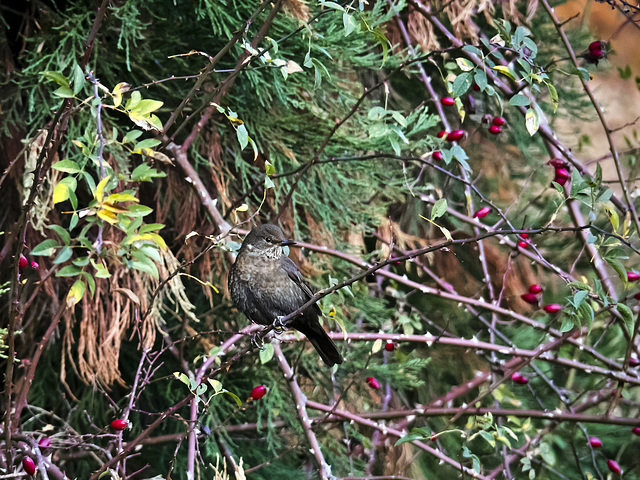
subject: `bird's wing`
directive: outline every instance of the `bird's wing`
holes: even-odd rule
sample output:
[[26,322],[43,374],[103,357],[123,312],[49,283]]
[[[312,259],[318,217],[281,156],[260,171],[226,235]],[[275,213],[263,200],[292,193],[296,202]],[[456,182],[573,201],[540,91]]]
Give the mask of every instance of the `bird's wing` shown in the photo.
[[[288,275],[291,280],[296,283],[308,300],[314,295],[312,288],[304,279],[302,275],[295,264],[290,258],[286,256],[281,256],[281,265],[283,269]],[[320,316],[321,311],[317,304],[314,304],[314,309]]]

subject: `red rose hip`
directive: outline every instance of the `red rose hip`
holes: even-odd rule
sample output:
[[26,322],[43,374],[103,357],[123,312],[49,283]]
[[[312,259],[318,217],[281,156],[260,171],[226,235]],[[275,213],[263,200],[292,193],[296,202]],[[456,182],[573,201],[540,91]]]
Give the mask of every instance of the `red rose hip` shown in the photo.
[[390,341],[391,342],[387,342],[384,347],[386,351],[391,352],[395,350],[395,345],[394,343]]
[[537,284],[531,284],[528,289],[529,293],[533,294],[537,294],[541,292],[542,290],[542,289],[541,285]]
[[432,158],[437,161],[441,161],[443,160],[443,156],[441,152],[439,151],[437,151],[432,154]]
[[493,117],[492,122],[493,125],[499,127],[505,124],[506,120],[502,117]]
[[538,299],[536,295],[537,294],[530,293],[526,293],[521,295],[521,298],[527,303],[534,305],[538,304]]
[[548,304],[543,307],[544,311],[551,314],[559,312],[563,308],[562,305],[558,304]]
[[627,274],[627,280],[630,282],[635,282],[639,280],[640,278],[640,274],[639,274],[636,272],[632,271],[628,271]]
[[27,267],[29,263],[27,259],[24,255],[21,254],[19,261],[19,268],[25,268]]
[[527,377],[522,375],[518,372],[516,372],[512,374],[512,381],[517,384],[522,385],[527,385],[529,381]]
[[28,475],[32,476],[36,473],[36,468],[34,460],[29,457],[25,457],[22,463],[25,471]]
[[640,436],[640,427],[635,427],[632,429],[632,433],[635,435]]
[[370,388],[374,389],[378,389],[380,386],[378,380],[373,377],[367,377],[366,379],[366,383],[368,384]]
[[523,249],[527,248],[528,244],[524,241],[522,240],[518,242],[518,246],[519,248],[523,248]]
[[455,100],[451,97],[443,97],[440,101],[441,104],[445,106],[451,106],[455,104]]
[[465,131],[463,130],[455,130],[447,134],[447,137],[446,137],[448,141],[457,141],[463,138]]
[[111,422],[111,428],[117,431],[121,431],[127,428],[128,428],[128,423],[126,420],[120,419],[116,419]]
[[490,134],[497,135],[501,133],[501,129],[500,127],[495,125],[491,125],[488,130]]
[[447,136],[448,134],[449,133],[445,130],[441,130],[443,131],[439,131],[436,136],[439,138],[443,138]]
[[486,206],[487,207],[483,207],[475,212],[473,215],[473,218],[483,218],[487,216],[490,212],[491,211],[490,207]]
[[555,171],[554,181],[559,184],[559,185],[564,186],[568,180],[570,176],[569,171],[565,168],[556,168]]
[[593,448],[599,448],[603,445],[602,444],[601,440],[597,437],[589,437],[588,444]]
[[623,472],[619,464],[614,460],[610,459],[608,460],[607,461],[607,466],[611,472],[615,474],[619,474]]
[[253,400],[258,400],[264,397],[264,396],[267,392],[267,388],[265,386],[261,385],[252,389],[250,393],[250,398]]

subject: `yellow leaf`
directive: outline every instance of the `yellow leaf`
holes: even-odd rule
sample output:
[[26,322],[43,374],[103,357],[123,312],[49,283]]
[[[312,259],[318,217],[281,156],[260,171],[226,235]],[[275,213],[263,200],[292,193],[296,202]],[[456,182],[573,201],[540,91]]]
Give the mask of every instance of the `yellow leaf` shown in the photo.
[[60,182],[55,186],[53,194],[53,202],[54,204],[62,202],[69,198],[69,188],[67,184]]
[[456,58],[456,63],[461,70],[467,72],[465,71],[470,71],[474,68],[472,63],[468,60],[464,58]]
[[608,217],[613,228],[614,233],[616,233],[618,229],[619,225],[619,217],[617,213],[610,203],[606,205],[605,206],[605,211]]
[[381,350],[382,346],[382,341],[381,339],[377,339],[374,343],[372,347],[372,354],[374,354]]
[[525,120],[525,124],[528,132],[532,137],[536,133],[539,127],[539,119],[537,113],[534,109],[530,108],[526,111]]
[[86,286],[82,280],[77,280],[73,285],[69,291],[66,300],[66,304],[68,308],[75,306],[82,298],[84,294]]
[[154,241],[153,234],[149,233],[146,234],[136,235],[135,235],[129,238],[126,242],[126,244],[130,244],[137,241],[146,241],[144,240],[150,241]]
[[108,203],[123,202],[128,201],[139,202],[138,198],[132,195],[128,194],[120,193],[115,193],[117,194],[112,194],[108,196],[105,200],[105,204]]
[[106,210],[110,212],[119,213],[128,213],[129,211],[128,209],[106,202],[102,205],[102,210]]
[[166,250],[167,246],[163,238],[159,235],[155,233],[150,233],[151,236],[153,240],[158,246],[164,250]]
[[97,213],[98,217],[106,221],[111,224],[114,224],[118,222],[116,214],[112,212],[105,210],[99,210]]
[[517,81],[514,73],[510,68],[506,66],[498,65],[491,68],[505,75],[511,79],[515,81]]
[[109,180],[110,176],[106,176],[106,177],[102,179],[96,187],[95,198],[98,202],[98,203],[102,203],[104,194],[104,189],[106,185]]

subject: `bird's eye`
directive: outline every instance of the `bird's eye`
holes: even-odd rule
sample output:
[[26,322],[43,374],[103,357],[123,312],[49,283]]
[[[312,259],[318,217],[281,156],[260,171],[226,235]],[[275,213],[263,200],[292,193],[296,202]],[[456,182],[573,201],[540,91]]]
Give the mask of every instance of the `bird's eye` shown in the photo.
[[267,241],[265,242],[272,243],[272,239],[268,237],[264,239]]

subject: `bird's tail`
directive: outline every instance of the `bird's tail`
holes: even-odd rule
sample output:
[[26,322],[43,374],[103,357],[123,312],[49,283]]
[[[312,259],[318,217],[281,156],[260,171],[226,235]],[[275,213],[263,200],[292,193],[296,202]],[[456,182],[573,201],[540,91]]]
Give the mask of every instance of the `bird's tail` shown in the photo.
[[294,327],[306,336],[327,366],[331,367],[335,364],[340,364],[344,361],[335,344],[322,327],[318,321],[313,322],[302,324],[303,325],[297,324]]

